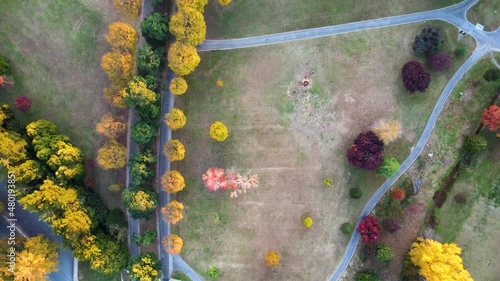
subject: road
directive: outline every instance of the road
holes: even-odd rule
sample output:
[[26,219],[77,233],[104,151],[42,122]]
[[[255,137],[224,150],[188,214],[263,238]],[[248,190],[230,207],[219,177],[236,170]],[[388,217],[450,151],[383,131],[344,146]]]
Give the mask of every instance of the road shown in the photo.
[[[18,226],[20,226],[25,234],[30,238],[39,234],[43,234],[51,240],[59,244],[58,250],[59,254],[58,271],[49,275],[49,279],[52,281],[73,281],[73,257],[71,252],[68,248],[64,248],[62,244],[62,238],[59,236],[53,233],[51,228],[47,223],[40,221],[38,215],[34,213],[31,213],[25,210],[17,203],[15,211]],[[0,184],[0,200],[6,204],[8,197],[6,186],[6,182],[2,181]],[[1,234],[5,233],[5,229],[7,225],[7,221],[1,217],[0,222]]]

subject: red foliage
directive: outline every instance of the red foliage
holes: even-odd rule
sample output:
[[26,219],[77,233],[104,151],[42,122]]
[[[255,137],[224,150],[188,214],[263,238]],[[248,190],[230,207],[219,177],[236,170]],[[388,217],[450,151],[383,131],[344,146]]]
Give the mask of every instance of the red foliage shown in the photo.
[[375,133],[370,130],[369,131],[359,134],[351,147],[346,151],[346,155],[350,164],[357,167],[371,170],[375,169],[379,167],[382,161],[382,153],[384,149],[383,143]]
[[489,130],[494,131],[500,129],[500,107],[499,107],[495,105],[492,105],[483,111],[483,113],[481,121],[483,123],[487,126]]
[[452,63],[452,58],[450,55],[443,53],[439,53],[429,57],[428,61],[428,65],[429,67],[440,71],[446,69],[450,67]]
[[404,199],[405,197],[405,191],[403,189],[399,188],[396,188],[391,191],[391,197],[395,200],[399,201]]
[[364,217],[363,218],[358,226],[357,231],[361,236],[362,241],[365,243],[375,243],[379,238],[379,234],[381,229],[380,225],[375,217],[371,215],[368,215]]
[[211,191],[215,191],[219,189],[224,187],[225,183],[224,169],[212,167],[213,168],[209,168],[205,174],[203,174],[202,178],[207,189]]
[[416,91],[424,92],[428,87],[430,83],[431,79],[431,74],[423,69],[419,61],[409,61],[403,66],[402,73],[402,77],[405,88],[412,93]]
[[32,104],[30,99],[28,97],[22,96],[20,96],[15,99],[14,104],[15,108],[19,110],[24,112],[29,110],[30,109]]

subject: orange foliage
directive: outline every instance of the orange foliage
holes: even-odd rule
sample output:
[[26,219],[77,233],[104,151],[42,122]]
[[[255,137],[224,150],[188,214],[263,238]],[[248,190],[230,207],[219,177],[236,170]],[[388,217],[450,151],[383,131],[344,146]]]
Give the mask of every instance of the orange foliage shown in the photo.
[[173,200],[170,202],[165,206],[161,208],[161,212],[163,220],[168,223],[175,224],[177,224],[183,217],[183,212],[182,212],[184,208],[183,204],[175,200]]
[[216,86],[221,87],[223,86],[223,81],[221,80],[217,80],[216,82]]
[[113,5],[116,9],[119,14],[123,17],[130,20],[134,20],[138,17],[142,2],[141,0],[113,0]]
[[138,40],[138,36],[134,27],[127,23],[121,22],[112,22],[108,27],[108,33],[106,36],[106,40],[115,50],[115,48],[123,52],[134,53]]
[[179,236],[174,234],[170,234],[168,237],[164,237],[162,243],[164,249],[167,253],[172,254],[178,254],[181,252],[183,245],[183,241]]
[[120,85],[125,85],[132,77],[134,73],[135,69],[135,63],[134,59],[132,55],[128,53],[122,53],[116,50],[103,55],[101,62],[101,66],[104,71],[110,80]]
[[274,251],[270,250],[267,254],[265,258],[265,262],[267,266],[273,268],[278,266],[280,262],[280,258],[279,254]]
[[163,190],[170,193],[175,193],[182,190],[185,186],[185,182],[183,177],[180,172],[179,172],[175,170],[171,170],[173,171],[168,171],[162,176],[161,181],[161,185]]
[[13,79],[12,78],[12,77],[4,75],[0,76],[0,87],[8,87],[13,85],[14,83]]
[[391,197],[395,200],[400,201],[404,199],[405,197],[405,191],[403,189],[399,188],[396,188],[391,191]]
[[487,126],[489,130],[494,131],[500,129],[500,108],[496,105],[492,105],[483,111],[483,113],[481,121],[483,123]]
[[104,89],[104,99],[109,103],[113,105],[118,108],[125,108],[128,106],[127,105],[124,100],[122,90],[124,89],[118,85],[114,83],[108,87]]
[[172,162],[172,161],[183,160],[185,156],[185,149],[183,144],[178,140],[173,139],[165,143],[163,150],[165,156]]
[[107,114],[103,115],[100,122],[96,124],[96,131],[100,134],[109,138],[114,139],[118,138],[120,136],[127,131],[127,124],[123,122],[121,122],[117,119],[114,118],[111,113],[105,113]]

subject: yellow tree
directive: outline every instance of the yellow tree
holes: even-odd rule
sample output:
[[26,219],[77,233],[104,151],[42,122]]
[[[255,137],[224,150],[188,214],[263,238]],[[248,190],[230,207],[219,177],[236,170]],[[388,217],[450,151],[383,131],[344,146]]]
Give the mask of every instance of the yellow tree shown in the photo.
[[188,87],[187,83],[185,79],[181,77],[176,77],[171,80],[169,87],[170,92],[175,95],[181,95],[185,93],[187,91]]
[[455,280],[466,281],[473,281],[468,271],[464,269],[460,255],[462,250],[454,243],[449,244],[447,243],[443,244],[437,241],[430,239],[425,239],[420,237],[410,246],[412,247],[409,253],[411,259],[414,264],[420,268],[419,273],[429,281]]
[[100,134],[106,137],[113,139],[115,139],[119,137],[125,133],[127,129],[127,124],[123,122],[122,122],[116,118],[110,113],[105,113],[102,117],[99,123],[96,124],[96,131]]
[[184,206],[182,203],[175,200],[170,201],[168,204],[161,208],[162,217],[165,222],[173,224],[177,224],[183,217],[183,212]]
[[125,108],[128,106],[127,105],[124,100],[122,92],[123,88],[119,85],[113,82],[110,86],[105,88],[103,92],[104,94],[104,99],[109,103],[118,108]]
[[161,181],[161,185],[163,190],[170,193],[175,193],[182,190],[185,186],[185,182],[183,177],[180,172],[179,172],[175,170],[171,170],[173,171],[168,171],[162,176]]
[[183,245],[183,240],[179,236],[174,234],[170,234],[169,236],[163,238],[162,244],[165,251],[170,254],[178,254],[181,252]]
[[117,49],[122,52],[134,53],[138,40],[138,36],[134,27],[127,23],[121,22],[112,22],[108,27],[108,33],[106,36],[106,41],[114,48],[112,49]]
[[226,5],[231,4],[229,3],[233,0],[218,0],[220,4],[225,6]]
[[127,86],[122,92],[123,97],[127,105],[133,108],[137,106],[143,106],[147,104],[152,103],[156,101],[156,95],[154,91],[148,89],[145,79],[139,76],[137,76],[128,82]]
[[190,45],[195,46],[201,43],[205,40],[206,32],[206,25],[204,19],[203,14],[193,8],[185,7],[180,9],[177,13],[173,15],[169,24],[169,29],[171,33],[175,36],[177,40],[184,42]]
[[57,219],[53,219],[52,226],[56,233],[62,234],[62,236],[70,241],[74,241],[90,233],[90,229],[92,222],[88,215],[84,211],[75,209],[70,209],[65,211],[62,217]]
[[102,57],[101,62],[101,66],[104,71],[108,77],[112,81],[119,85],[125,85],[132,77],[134,73],[135,69],[135,64],[134,59],[132,55],[128,53],[122,53],[118,50],[114,50],[114,51],[107,53]]
[[378,121],[373,125],[373,132],[385,143],[383,144],[388,144],[393,141],[400,137],[402,133],[402,129],[401,124],[399,121],[395,120],[388,120],[382,119]]
[[167,126],[173,130],[179,129],[185,126],[186,122],[186,118],[183,111],[174,107],[170,112],[165,115],[165,122]]
[[171,45],[168,51],[167,60],[168,58],[168,66],[179,76],[183,76],[187,75],[193,71],[197,67],[200,62],[200,58],[197,52],[196,48],[190,45],[179,42],[181,41],[177,41]]
[[1,128],[0,129],[0,165],[7,169],[11,169],[16,164],[25,160],[27,151],[26,149],[27,143],[19,134],[12,132],[7,131]]
[[127,155],[127,148],[121,144],[114,140],[112,140],[107,143],[105,147],[98,149],[97,161],[98,165],[104,169],[116,169],[124,167],[126,165]]
[[41,168],[41,166],[39,162],[35,160],[27,160],[19,165],[12,167],[12,171],[15,173],[16,177],[16,182],[27,184],[33,181],[35,181],[43,178],[44,174]]
[[215,121],[215,122],[211,124],[210,130],[210,134],[212,138],[220,142],[222,142],[227,139],[228,135],[228,131],[227,127],[223,123],[219,121]]
[[269,267],[273,268],[278,266],[280,263],[280,256],[277,252],[270,250],[266,255],[265,260],[265,264]]
[[83,159],[84,159],[83,155],[80,149],[76,147],[69,143],[63,141],[59,141],[54,144],[54,148],[56,149],[55,153],[51,155],[46,164],[55,172],[56,179],[60,180],[61,182],[65,182],[69,180],[81,178],[84,173]]
[[185,156],[185,149],[183,144],[178,140],[173,139],[165,143],[163,150],[165,156],[172,162],[172,161],[183,160]]
[[133,280],[144,281],[149,281],[158,280],[159,275],[161,267],[161,263],[158,260],[157,256],[153,253],[146,253],[142,252],[139,256],[135,257],[131,260],[129,268],[130,274]]
[[113,0],[113,5],[121,16],[129,20],[134,20],[138,17],[142,2],[141,0]]
[[202,13],[204,12],[204,7],[207,5],[208,1],[209,0],[177,0],[176,2],[179,9],[180,10],[186,8],[192,8]]
[[57,271],[58,259],[57,244],[50,241],[42,235],[39,235],[31,238],[28,238],[24,244],[23,250],[20,252],[16,259],[16,269],[14,281],[34,280],[39,281],[44,280],[48,280],[47,275],[53,272]]
[[44,119],[39,119],[41,120],[34,121],[27,125],[26,130],[29,137],[33,138],[50,135],[55,135],[57,132],[57,128],[54,123]]

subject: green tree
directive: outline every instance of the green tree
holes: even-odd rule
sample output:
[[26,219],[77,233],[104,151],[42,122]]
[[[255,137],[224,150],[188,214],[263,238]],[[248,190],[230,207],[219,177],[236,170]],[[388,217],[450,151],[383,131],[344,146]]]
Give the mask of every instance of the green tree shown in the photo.
[[133,126],[132,129],[131,135],[134,140],[139,144],[147,144],[151,142],[153,138],[157,135],[158,128],[149,124],[150,123],[143,122],[139,122]]
[[148,89],[146,82],[144,78],[139,76],[135,76],[128,84],[126,88],[123,91],[123,95],[124,99],[128,106],[134,109],[139,106],[145,106],[143,105],[154,103],[156,100],[156,94],[152,90]]
[[394,176],[397,172],[400,166],[400,164],[396,158],[395,157],[383,156],[382,159],[382,163],[376,171],[376,175],[379,176],[384,176],[388,178]]
[[130,170],[132,177],[132,183],[135,185],[140,185],[149,181],[153,179],[155,173],[155,169],[151,166],[157,162],[156,157],[153,152],[150,148],[146,148],[143,153],[137,153],[132,155],[128,165],[130,166]]
[[485,151],[487,146],[487,141],[483,136],[479,135],[471,135],[466,137],[464,144],[465,148],[466,151],[473,154],[475,153],[479,153]]
[[376,259],[382,262],[391,262],[394,257],[393,253],[390,247],[385,245],[379,244],[381,245],[377,245],[375,255]]
[[96,245],[100,252],[99,254],[90,256],[90,260],[91,268],[101,273],[106,274],[115,274],[119,272],[126,267],[128,259],[128,252],[124,250],[122,246],[114,240],[111,236],[102,234],[98,234],[96,238]]
[[129,211],[129,212],[134,219],[145,218],[149,218],[154,212],[158,204],[158,195],[156,192],[136,187],[130,187],[122,193],[122,201]]
[[135,232],[133,235],[132,239],[136,242],[137,246],[142,246],[151,244],[155,242],[157,237],[157,233],[156,230],[148,230],[143,233],[144,234],[138,235]]
[[142,35],[150,45],[155,46],[163,46],[166,42],[168,38],[169,28],[169,21],[168,16],[158,13],[154,12],[147,15],[141,23],[140,27],[141,29]]
[[156,75],[158,74],[161,62],[161,56],[160,52],[155,50],[148,44],[144,44],[138,49],[136,57],[136,62],[139,75],[145,76],[149,74]]

